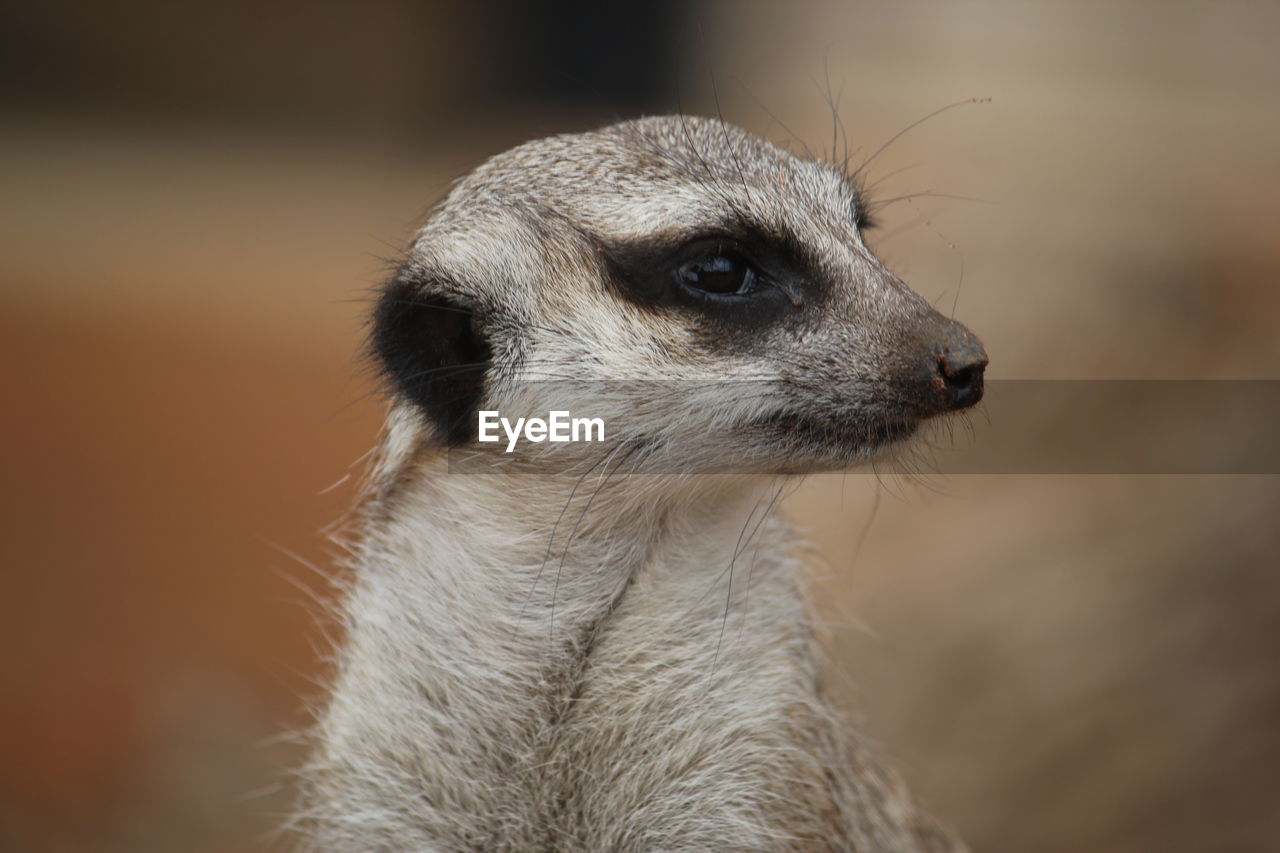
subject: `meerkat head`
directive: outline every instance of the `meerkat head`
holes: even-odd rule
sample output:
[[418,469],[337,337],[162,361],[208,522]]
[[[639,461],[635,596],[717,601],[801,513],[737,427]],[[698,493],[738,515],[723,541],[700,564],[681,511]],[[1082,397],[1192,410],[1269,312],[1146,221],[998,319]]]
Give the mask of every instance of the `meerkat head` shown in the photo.
[[796,156],[721,121],[690,117],[664,117],[625,122],[594,132],[540,139],[495,157],[458,182],[420,231],[405,264],[383,292],[374,317],[374,351],[420,441],[464,445],[477,435],[477,411],[513,405],[531,383],[567,380],[626,386],[612,404],[625,436],[674,461],[739,459],[770,472],[845,467],[910,437],[923,420],[978,403],[987,359],[979,340],[965,327],[939,314],[873,256],[862,239],[867,211],[854,183],[835,167]]

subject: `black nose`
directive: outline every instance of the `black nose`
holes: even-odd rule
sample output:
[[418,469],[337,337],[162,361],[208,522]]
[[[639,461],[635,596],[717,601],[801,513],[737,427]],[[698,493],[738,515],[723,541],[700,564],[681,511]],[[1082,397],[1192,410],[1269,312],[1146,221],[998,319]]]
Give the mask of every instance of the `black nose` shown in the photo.
[[988,359],[980,343],[970,335],[966,335],[962,341],[942,348],[937,357],[937,368],[938,378],[934,384],[940,383],[947,406],[952,410],[961,410],[975,405],[982,399],[984,388],[984,372]]

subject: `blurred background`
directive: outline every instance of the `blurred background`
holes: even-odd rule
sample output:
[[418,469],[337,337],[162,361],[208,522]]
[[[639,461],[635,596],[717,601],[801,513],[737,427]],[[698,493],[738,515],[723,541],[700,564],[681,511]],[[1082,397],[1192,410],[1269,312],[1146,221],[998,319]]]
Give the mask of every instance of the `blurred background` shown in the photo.
[[[18,851],[242,851],[287,847],[270,833],[290,803],[284,773],[300,756],[290,737],[320,694],[333,630],[322,614],[335,561],[324,530],[342,516],[383,411],[359,353],[370,292],[449,181],[518,140],[651,112],[715,113],[797,151],[861,161],[916,120],[949,102],[990,97],[927,120],[878,154],[867,173],[880,200],[928,192],[885,205],[871,242],[897,272],[984,337],[994,379],[1280,379],[1280,4],[1258,1],[810,3],[656,2],[642,4],[271,0],[194,3],[5,3],[0,35],[0,345],[5,381],[0,629],[0,849]],[[1268,851],[1280,844],[1280,481],[1276,476],[954,476],[912,483],[854,476],[813,478],[790,500],[790,512],[814,534],[812,569],[840,701],[939,815],[983,851]]]

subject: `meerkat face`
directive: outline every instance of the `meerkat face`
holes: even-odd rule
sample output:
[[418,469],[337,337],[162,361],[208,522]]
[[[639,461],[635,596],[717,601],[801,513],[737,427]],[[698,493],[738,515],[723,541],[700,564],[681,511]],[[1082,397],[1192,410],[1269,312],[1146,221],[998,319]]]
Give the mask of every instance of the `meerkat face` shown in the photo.
[[866,210],[852,181],[831,166],[792,155],[737,128],[704,118],[665,117],[626,122],[591,133],[554,137],[522,145],[487,162],[460,181],[422,229],[405,264],[384,291],[375,315],[373,342],[380,363],[404,404],[422,414],[423,440],[461,445],[476,437],[478,411],[528,403],[531,383],[596,382],[609,407],[622,436],[673,462],[742,460],[762,471],[795,471],[848,466],[911,436],[924,419],[972,406],[981,398],[986,354],[967,328],[939,314],[876,259],[863,241]]

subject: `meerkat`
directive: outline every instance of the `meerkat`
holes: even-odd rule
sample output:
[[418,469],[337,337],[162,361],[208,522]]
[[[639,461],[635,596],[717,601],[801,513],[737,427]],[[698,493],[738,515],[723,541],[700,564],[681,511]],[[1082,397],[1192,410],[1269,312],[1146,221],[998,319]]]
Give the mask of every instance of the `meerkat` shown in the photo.
[[[798,573],[795,536],[773,509],[781,477],[841,468],[893,452],[927,419],[969,407],[980,399],[986,354],[970,330],[940,314],[887,269],[863,243],[867,210],[855,180],[829,164],[800,157],[718,120],[677,116],[623,122],[597,131],[533,141],[492,158],[456,184],[419,231],[401,268],[381,292],[372,323],[371,346],[393,398],[362,506],[336,675],[305,775],[303,847],[317,851],[950,851],[964,848],[920,811],[899,781],[874,758],[828,702]],[[461,473],[450,468],[453,450],[499,456],[504,448],[476,444],[477,411],[517,408],[537,381],[567,379],[631,383],[611,411],[625,426],[612,443],[537,446],[566,464],[555,470],[492,467]],[[672,397],[644,391],[686,382]],[[626,466],[641,458],[652,464],[641,475]]]

